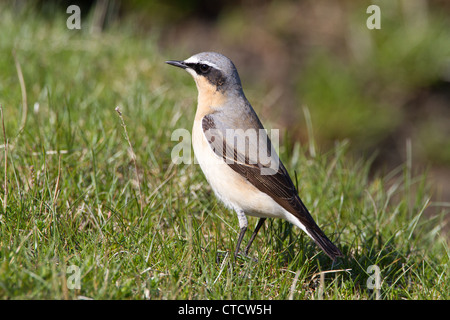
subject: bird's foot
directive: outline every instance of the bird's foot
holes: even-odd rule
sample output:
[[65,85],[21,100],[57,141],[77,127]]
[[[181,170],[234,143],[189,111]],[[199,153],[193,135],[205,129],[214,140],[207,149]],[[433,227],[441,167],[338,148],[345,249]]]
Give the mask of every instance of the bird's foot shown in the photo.
[[256,263],[258,262],[258,259],[254,257],[249,256],[247,252],[238,252],[237,255],[235,253],[235,260],[240,259],[238,260],[247,261],[252,261]]
[[221,251],[223,252],[217,252],[216,255],[216,263],[217,265],[221,265],[222,264],[224,260],[226,260],[229,254],[229,252],[225,251]]
[[[236,253],[234,256],[235,262],[239,260],[241,262],[246,262],[251,261],[255,263],[259,262],[258,261],[258,259],[254,257],[249,256],[248,253],[242,252],[238,252],[237,256]],[[229,252],[225,251],[221,252],[217,252],[216,255],[216,264],[220,265],[228,258],[229,254]]]

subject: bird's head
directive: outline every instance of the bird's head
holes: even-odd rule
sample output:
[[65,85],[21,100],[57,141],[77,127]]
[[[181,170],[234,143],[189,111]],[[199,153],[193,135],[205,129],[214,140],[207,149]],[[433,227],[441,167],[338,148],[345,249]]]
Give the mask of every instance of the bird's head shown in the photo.
[[197,85],[199,92],[206,90],[212,90],[219,91],[223,93],[229,91],[242,90],[241,83],[237,70],[232,61],[224,55],[213,52],[203,52],[194,55],[187,59],[182,61],[169,60],[165,63],[184,69],[192,75]]

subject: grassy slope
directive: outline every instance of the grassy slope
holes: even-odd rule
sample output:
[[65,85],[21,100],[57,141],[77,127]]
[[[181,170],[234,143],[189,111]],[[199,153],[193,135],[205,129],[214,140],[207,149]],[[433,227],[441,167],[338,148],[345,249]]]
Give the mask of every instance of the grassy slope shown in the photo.
[[[334,150],[311,156],[307,148],[284,145],[280,148],[282,158],[291,173],[297,172],[301,196],[325,232],[338,241],[347,258],[333,267],[327,257],[316,248],[306,236],[283,221],[270,221],[253,244],[251,253],[259,259],[258,264],[248,260],[233,266],[228,256],[217,265],[216,254],[233,250],[238,232],[237,218],[215,200],[197,165],[171,165],[171,151],[175,144],[170,138],[174,128],[190,129],[195,107],[196,90],[190,77],[163,64],[164,59],[178,56],[159,53],[154,39],[137,35],[126,24],[100,35],[66,30],[64,14],[46,22],[34,14],[14,15],[2,7],[0,22],[2,33],[0,40],[0,102],[3,106],[8,149],[6,172],[7,198],[3,187],[5,163],[4,146],[0,149],[1,186],[0,231],[0,298],[51,298],[138,299],[145,298],[248,299],[312,299],[319,298],[356,299],[373,297],[374,292],[366,287],[368,266],[376,264],[380,267],[382,279],[381,298],[392,299],[407,298],[449,299],[448,247],[440,235],[439,218],[425,218],[422,211],[430,204],[424,177],[415,177],[406,166],[386,177],[368,181],[369,161],[349,159],[346,155],[346,143],[338,143]],[[12,53],[15,48],[27,88],[28,112],[24,130],[19,132],[22,114],[22,96]],[[120,120],[114,109],[120,105],[136,156],[139,176],[138,180]],[[81,290],[67,289],[70,274],[65,271],[72,264],[81,269]],[[321,281],[318,273],[334,268]],[[138,181],[140,182],[142,201],[139,194]]]

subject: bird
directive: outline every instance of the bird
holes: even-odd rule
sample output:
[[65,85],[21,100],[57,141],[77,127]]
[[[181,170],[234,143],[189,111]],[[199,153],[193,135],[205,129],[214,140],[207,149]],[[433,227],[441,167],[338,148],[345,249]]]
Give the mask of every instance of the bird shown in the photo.
[[197,107],[192,132],[192,144],[195,157],[217,198],[228,208],[235,211],[238,218],[240,231],[234,253],[235,260],[241,253],[240,246],[248,227],[247,215],[260,218],[243,253],[247,257],[251,245],[267,218],[281,218],[300,228],[334,261],[343,255],[336,245],[321,230],[300,198],[289,174],[276,152],[270,139],[259,118],[244,93],[238,72],[233,62],[225,56],[216,52],[201,52],[185,60],[167,60],[167,64],[186,70],[194,79],[198,92]]

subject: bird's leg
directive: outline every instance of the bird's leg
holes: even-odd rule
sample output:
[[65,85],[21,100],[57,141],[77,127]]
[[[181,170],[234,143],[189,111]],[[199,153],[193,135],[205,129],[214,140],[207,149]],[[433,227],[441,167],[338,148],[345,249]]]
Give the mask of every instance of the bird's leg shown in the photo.
[[247,229],[247,227],[243,227],[242,229],[241,227],[240,233],[238,239],[237,245],[234,253],[234,254],[235,259],[239,253],[239,250],[242,240]]
[[257,234],[264,223],[266,219],[267,218],[260,218],[254,231],[246,247],[244,252],[246,256],[247,256],[251,245]]
[[240,246],[243,238],[247,229],[248,223],[247,219],[244,212],[241,210],[236,210],[238,217],[240,229],[240,231],[236,248],[234,254],[235,260],[237,256],[238,255]]

